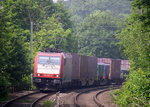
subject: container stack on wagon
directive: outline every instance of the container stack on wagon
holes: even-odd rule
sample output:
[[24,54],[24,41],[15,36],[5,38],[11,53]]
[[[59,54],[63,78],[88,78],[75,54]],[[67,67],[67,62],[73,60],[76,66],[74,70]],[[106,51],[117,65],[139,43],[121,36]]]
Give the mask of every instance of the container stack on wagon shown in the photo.
[[111,81],[112,82],[119,83],[120,82],[120,78],[121,64],[121,60],[117,59],[112,59],[111,61],[111,65],[110,69],[109,78]]
[[106,58],[98,58],[98,63],[101,63],[109,65],[110,69],[109,70],[109,80],[110,82],[114,82],[117,83],[115,82],[119,83],[123,82],[127,74],[128,75],[129,74],[128,70],[129,72],[129,61],[127,60],[116,59]]
[[[33,81],[36,87],[41,90],[47,90],[65,88],[74,87],[78,87],[96,85],[100,85],[104,83],[108,83],[110,81],[118,81],[120,78],[121,60],[116,60],[108,58],[96,58],[98,57],[80,55],[72,53],[63,53],[65,52],[57,53],[44,52],[40,52],[36,55],[35,59],[34,68],[34,76]],[[44,59],[39,59],[42,58]]]
[[110,65],[103,63],[97,63],[97,80],[96,85],[103,85],[109,82],[108,80],[110,80],[108,78],[110,70]]
[[124,80],[125,79],[128,74],[129,76],[129,71],[130,65],[128,60],[121,60],[121,73],[120,78]]

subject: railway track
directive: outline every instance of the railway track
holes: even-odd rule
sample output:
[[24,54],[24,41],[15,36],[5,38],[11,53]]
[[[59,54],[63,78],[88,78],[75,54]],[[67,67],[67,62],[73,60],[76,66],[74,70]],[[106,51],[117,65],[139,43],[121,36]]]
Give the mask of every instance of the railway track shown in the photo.
[[4,104],[3,103],[2,107],[8,107],[14,102],[21,99],[29,96],[35,94],[39,93],[39,91],[38,91],[36,92],[35,92],[24,95],[21,96],[8,101]]
[[[119,88],[115,86],[110,85],[112,86],[105,86],[90,88],[85,89],[73,90],[63,93],[59,93],[59,105],[63,107],[65,107],[65,101],[67,105],[72,105],[78,107],[86,106],[87,107],[104,107],[100,102],[98,98],[99,95],[104,92],[114,89]],[[1,106],[4,107],[35,107],[41,106],[43,105],[43,101],[46,100],[54,101],[54,98],[55,100],[57,95],[56,92],[47,93],[33,92],[34,93],[27,94],[9,101],[3,105]],[[66,101],[66,100],[70,100],[69,103],[67,102]],[[87,104],[84,104],[85,103]]]
[[37,99],[32,103],[31,103],[30,107],[36,107],[36,104],[41,100],[51,95],[49,94],[47,94]]
[[107,91],[114,90],[114,89],[118,89],[120,87],[116,86],[118,87],[114,87],[113,89],[109,89],[109,88],[99,91],[93,98],[94,102],[100,107],[105,107],[103,104],[102,105],[98,99],[98,96],[103,93]]
[[102,90],[96,94],[93,98],[94,102],[100,107],[104,107],[105,106],[101,104],[98,99],[98,95],[103,93],[104,92],[111,90],[109,89],[105,89],[103,90]]
[[55,94],[53,92],[51,93],[41,93],[38,91],[39,92],[35,92],[24,95],[11,100],[1,106],[4,107],[14,107],[15,106],[20,107],[24,106],[25,107],[36,107],[36,106],[40,100],[41,100],[49,96]]
[[[109,91],[113,89],[116,89],[120,87],[116,86],[112,86],[114,87],[110,86],[112,87],[108,86],[102,86],[104,87],[95,88],[84,91],[79,93],[75,96],[74,103],[76,107],[82,107],[82,106],[86,107],[84,106],[89,107],[94,107],[92,106],[97,107],[104,107],[100,102],[98,99],[98,96],[104,92]],[[83,100],[86,99],[86,101]]]

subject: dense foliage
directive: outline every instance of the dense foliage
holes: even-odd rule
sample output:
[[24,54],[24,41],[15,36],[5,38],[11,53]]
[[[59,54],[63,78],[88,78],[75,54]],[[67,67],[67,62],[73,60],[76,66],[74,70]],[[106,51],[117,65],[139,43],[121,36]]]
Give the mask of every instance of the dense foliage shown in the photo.
[[129,77],[122,88],[119,93],[119,95],[117,98],[117,103],[122,106],[126,107],[127,106],[137,106],[148,107],[150,104],[150,1],[148,0],[134,0],[132,3],[133,10],[133,14],[128,18],[126,28],[122,30],[122,31],[118,36],[118,37],[121,41],[121,45],[124,46],[124,51],[129,58],[131,62],[131,72]]
[[121,23],[121,18],[119,21],[118,18],[111,16],[110,13],[107,12],[95,11],[84,19],[84,20],[79,27],[77,31],[78,43],[78,52],[81,54],[89,55],[94,56],[100,57],[115,58],[121,58],[121,53],[119,49],[119,47],[116,43],[118,42],[118,40],[115,36],[117,31],[119,31],[120,30],[122,26]]
[[127,79],[127,82],[125,82],[121,89],[117,92],[116,103],[122,107],[126,107],[130,106],[137,107],[149,107],[150,103],[150,82],[149,77],[150,79],[150,74],[149,70],[145,71],[147,70],[144,71],[140,69],[138,70],[134,70],[136,71],[132,70],[130,73],[130,75]]
[[75,26],[76,26],[83,21],[83,19],[89,15],[90,14],[97,10],[108,12],[113,16],[122,17],[123,17],[131,13],[130,6],[130,4],[131,0],[69,0],[65,2],[64,3],[67,9],[72,13],[72,17],[71,18],[74,23],[75,21]]
[[[0,60],[1,58],[0,65],[0,76],[1,78],[0,85],[1,98],[2,98],[7,95],[8,89],[9,89],[8,86],[11,86],[11,88],[16,87],[16,88],[21,86],[23,88],[27,88],[29,87],[29,83],[27,86],[26,83],[22,81],[30,74],[29,71],[30,64],[29,63],[28,54],[26,54],[28,50],[24,41],[26,40],[26,36],[28,33],[27,31],[22,29],[20,26],[15,24],[15,20],[13,20],[17,15],[14,11],[13,13],[14,6],[11,4],[15,3],[13,1],[9,1],[2,4],[3,8],[0,11],[0,51]],[[5,88],[4,86],[5,84]],[[23,65],[25,66],[22,66]]]
[[74,23],[74,25],[76,29],[74,33],[74,37],[78,38],[76,39],[78,47],[78,53],[86,55],[92,55],[100,57],[120,58],[125,58],[122,53],[118,44],[117,46],[118,39],[116,39],[116,34],[123,28],[124,18],[126,16],[131,13],[130,8],[130,0],[82,0],[69,0],[64,2],[65,7],[72,13],[71,19]]
[[[76,49],[74,48],[70,48],[71,46],[74,47],[73,40],[71,35],[72,29],[72,24],[69,18],[68,12],[64,8],[61,4],[51,2],[53,1],[51,0],[22,0],[24,1],[18,0],[4,0],[0,2],[0,56],[0,99],[6,97],[8,92],[16,90],[29,89],[31,85],[30,80],[30,74],[33,72],[31,68],[32,68],[31,64],[34,62],[32,61],[35,54],[35,53],[41,50],[45,47],[57,47],[63,50],[68,51],[73,51]],[[33,57],[31,54],[30,56],[30,51],[33,52]],[[32,34],[32,38],[30,32],[33,31]],[[34,41],[30,42],[31,38],[32,40]]]

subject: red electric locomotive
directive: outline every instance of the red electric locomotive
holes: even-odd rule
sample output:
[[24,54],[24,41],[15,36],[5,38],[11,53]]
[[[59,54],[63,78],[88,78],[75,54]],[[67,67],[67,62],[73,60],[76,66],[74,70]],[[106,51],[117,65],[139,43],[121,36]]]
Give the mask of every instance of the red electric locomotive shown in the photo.
[[51,53],[53,54],[43,52],[39,52],[36,56],[34,62],[34,76],[33,81],[36,87],[40,89],[41,90],[47,90],[51,88],[59,88],[60,86],[60,84],[62,84],[60,79],[62,75],[62,71],[64,66],[63,65],[64,60],[63,58],[63,54],[61,53]]

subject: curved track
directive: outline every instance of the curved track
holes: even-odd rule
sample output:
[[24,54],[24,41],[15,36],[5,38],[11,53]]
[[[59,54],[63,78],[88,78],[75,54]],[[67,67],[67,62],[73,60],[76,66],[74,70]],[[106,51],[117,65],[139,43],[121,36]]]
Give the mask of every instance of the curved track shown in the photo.
[[37,99],[32,103],[31,103],[30,107],[36,107],[37,102],[45,98],[46,97],[47,97],[51,94],[47,94]]
[[108,89],[110,88],[102,90],[97,93],[93,98],[94,102],[100,107],[104,107],[104,105],[102,105],[98,99],[98,96],[103,93],[107,91],[114,90],[114,89],[118,89],[120,87],[115,86],[117,87],[113,87],[113,89]]
[[105,89],[101,91],[96,94],[93,98],[94,102],[100,107],[104,107],[104,105],[102,105],[99,101],[97,97],[98,97],[98,95],[102,93],[110,90],[111,89]]
[[[100,94],[109,90],[111,90],[111,88],[114,89],[119,87],[113,86],[114,87],[110,86],[105,86],[97,88],[89,89],[80,93],[75,96],[74,103],[76,107],[80,107],[84,106],[93,107],[91,106],[98,107],[105,107],[101,104],[100,104],[98,99],[97,98]],[[94,97],[91,97],[92,96]]]
[[34,94],[41,93],[38,91],[36,92],[31,93],[18,97],[13,99],[2,105],[2,107],[8,107],[9,106],[14,102],[21,99],[29,96]]
[[4,107],[12,107],[16,106],[16,103],[18,107],[20,107],[24,105],[22,104],[26,104],[23,106],[27,107],[25,106],[30,107],[36,107],[36,106],[40,100],[41,100],[49,96],[55,94],[53,93],[41,93],[38,91],[39,92],[35,92],[24,95],[11,100],[1,106]]

